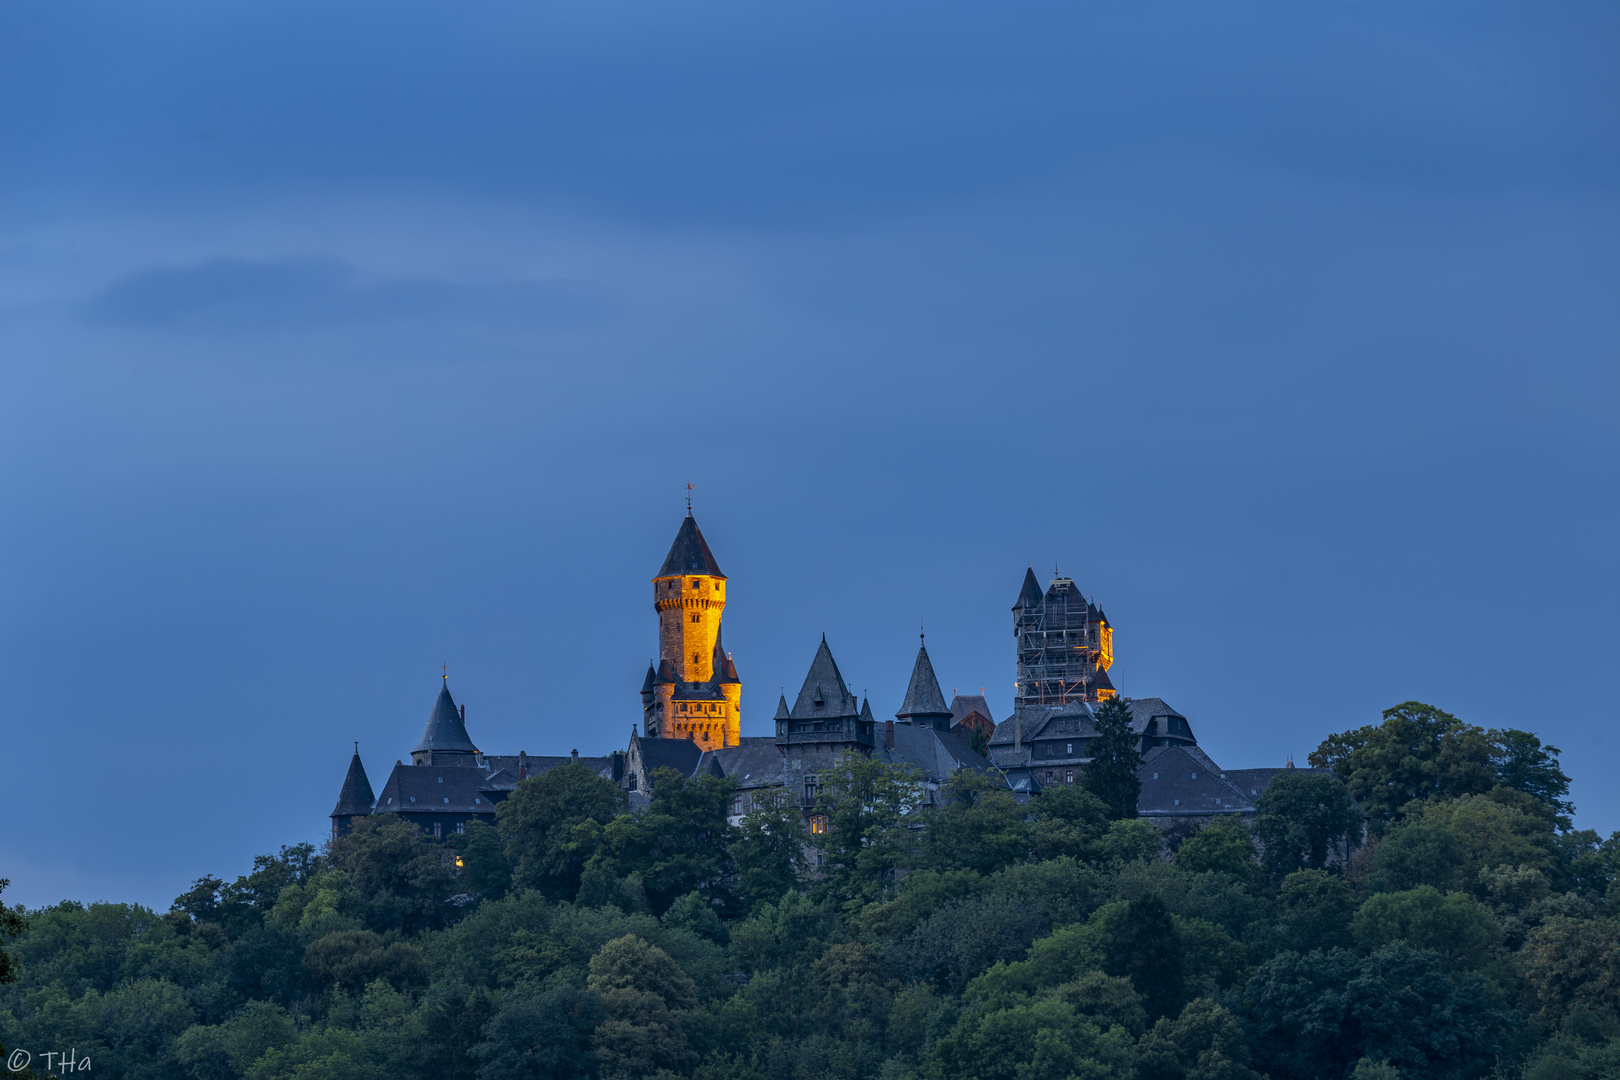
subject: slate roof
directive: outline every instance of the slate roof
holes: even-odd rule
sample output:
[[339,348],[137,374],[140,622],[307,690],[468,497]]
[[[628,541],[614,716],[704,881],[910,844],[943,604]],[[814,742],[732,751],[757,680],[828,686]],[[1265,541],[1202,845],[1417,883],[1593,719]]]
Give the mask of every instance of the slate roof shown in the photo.
[[816,720],[858,716],[859,704],[845,683],[823,636],[805,680],[790,714],[792,720]]
[[639,741],[641,763],[649,774],[654,769],[665,767],[674,768],[684,776],[692,776],[703,753],[693,740],[687,739],[641,737]]
[[779,696],[779,704],[774,719],[781,720],[790,718],[790,713],[785,700],[785,696]]
[[1233,770],[1229,770],[1226,775],[1229,781],[1252,799],[1257,799],[1276,776],[1281,773],[1291,771],[1306,773],[1331,773],[1331,769],[1310,767],[1290,770],[1285,767],[1270,767]]
[[371,813],[376,797],[369,782],[356,747],[336,805],[330,817],[365,815]]
[[975,711],[994,724],[993,716],[984,695],[959,695],[954,696],[950,706],[953,725],[958,723],[970,713]]
[[901,709],[895,714],[898,719],[910,719],[916,717],[943,717],[951,715],[951,708],[946,704],[924,643],[920,646]]
[[1025,607],[1036,607],[1040,606],[1043,594],[1031,567],[1026,569],[1026,573],[1019,596],[1013,607],[1015,611]]
[[1088,689],[1094,692],[1101,690],[1115,690],[1114,686],[1109,678],[1107,670],[1099,666],[1090,680]]
[[891,764],[909,764],[919,768],[927,782],[942,783],[958,768],[970,768],[983,772],[991,772],[992,766],[988,760],[971,749],[966,740],[956,734],[918,725],[896,724],[893,729],[894,746],[891,750],[886,747],[887,732],[872,751],[873,757]]
[[375,813],[459,813],[492,814],[495,809],[488,784],[492,774],[481,769],[452,766],[415,766],[396,764],[376,803]]
[[676,537],[656,578],[674,577],[688,575],[700,575],[725,578],[689,510],[680,527]]
[[425,751],[467,753],[477,753],[478,749],[470,739],[462,719],[451,696],[446,682],[442,686],[421,738],[412,753]]
[[1254,799],[1223,774],[1208,756],[1194,747],[1172,746],[1150,748],[1137,775],[1142,785],[1138,803],[1138,814],[1144,816],[1178,816],[1254,812]]
[[714,681],[718,684],[741,684],[735,666],[730,657],[724,650],[722,642],[722,633],[717,630],[715,650],[713,661]]
[[784,756],[772,737],[742,737],[740,745],[712,750],[704,752],[696,768],[696,773],[709,772],[714,775],[731,778],[738,789],[745,790],[768,787],[781,787],[784,783]]

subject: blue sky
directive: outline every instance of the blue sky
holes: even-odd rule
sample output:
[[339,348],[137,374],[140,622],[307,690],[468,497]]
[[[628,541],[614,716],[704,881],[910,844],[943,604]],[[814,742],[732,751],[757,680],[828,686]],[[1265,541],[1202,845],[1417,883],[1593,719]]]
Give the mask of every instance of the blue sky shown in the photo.
[[134,899],[164,907],[195,876],[242,873],[255,853],[322,835],[355,739],[376,784],[419,737],[445,663],[475,739],[492,751],[601,753],[625,745],[656,634],[649,587],[695,482],[698,519],[732,583],[725,632],[744,681],[744,733],[765,734],[780,686],[795,691],[821,634],[880,716],[898,707],[922,622],[945,690],[985,687],[999,718],[1012,697],[1011,607],[1025,566],[1062,567],[1115,622],[1118,686],[1171,701],[1223,765],[1273,765],[1410,698],[1485,725],[1531,728],[1564,749],[1582,827],[1620,829],[1615,696],[1620,230],[1620,11],[1601,3],[558,4],[10,2],[0,8],[0,640],[10,673],[0,774],[6,900]]

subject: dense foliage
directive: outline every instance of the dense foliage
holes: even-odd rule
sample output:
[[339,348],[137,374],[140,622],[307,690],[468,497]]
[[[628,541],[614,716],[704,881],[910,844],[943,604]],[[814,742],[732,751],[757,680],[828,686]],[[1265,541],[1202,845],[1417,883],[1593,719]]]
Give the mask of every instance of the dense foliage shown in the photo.
[[578,764],[527,779],[488,825],[436,846],[399,819],[379,815],[323,850],[288,846],[231,883],[205,876],[161,914],[133,904],[64,904],[0,916],[0,1042],[39,1051],[74,1047],[100,1077],[206,1080],[504,1080],[647,1077],[932,1080],[1251,1080],[1512,1077],[1583,1080],[1620,1075],[1620,838],[1573,831],[1558,751],[1519,731],[1485,732],[1431,707],[1407,702],[1377,725],[1329,738],[1313,757],[1333,772],[1284,771],[1263,795],[1257,816],[1165,832],[1121,806],[1122,770],[1021,802],[997,777],[963,772],[932,799],[914,773],[850,757],[823,781],[824,832],[808,833],[796,806],[765,807],[732,826],[725,782],[658,772],[649,806],[626,813],[617,790]]

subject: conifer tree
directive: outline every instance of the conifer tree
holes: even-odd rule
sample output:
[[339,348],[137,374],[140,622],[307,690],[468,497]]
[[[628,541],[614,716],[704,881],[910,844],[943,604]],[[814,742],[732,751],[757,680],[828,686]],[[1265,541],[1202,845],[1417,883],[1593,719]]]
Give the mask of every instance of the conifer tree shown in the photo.
[[1142,763],[1136,737],[1132,731],[1132,717],[1128,707],[1121,699],[1115,698],[1104,703],[1096,710],[1094,724],[1098,734],[1089,747],[1093,761],[1084,770],[1082,785],[1100,799],[1108,808],[1110,816],[1115,819],[1136,817],[1140,786],[1138,771]]

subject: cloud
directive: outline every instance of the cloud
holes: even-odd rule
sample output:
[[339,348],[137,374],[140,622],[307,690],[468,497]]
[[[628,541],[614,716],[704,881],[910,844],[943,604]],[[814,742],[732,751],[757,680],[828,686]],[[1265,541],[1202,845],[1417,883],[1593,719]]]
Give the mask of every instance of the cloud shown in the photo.
[[84,312],[91,322],[121,327],[217,329],[461,319],[559,322],[589,318],[605,305],[597,291],[574,281],[517,281],[471,284],[421,278],[373,279],[341,260],[314,257],[267,261],[222,257],[191,264],[146,268],[116,280],[91,299]]

